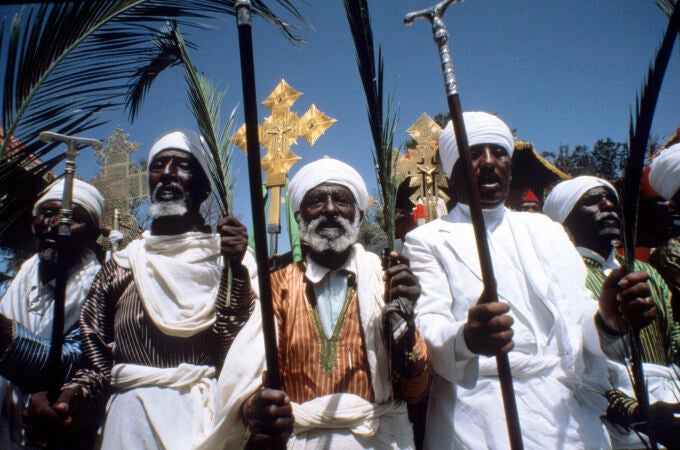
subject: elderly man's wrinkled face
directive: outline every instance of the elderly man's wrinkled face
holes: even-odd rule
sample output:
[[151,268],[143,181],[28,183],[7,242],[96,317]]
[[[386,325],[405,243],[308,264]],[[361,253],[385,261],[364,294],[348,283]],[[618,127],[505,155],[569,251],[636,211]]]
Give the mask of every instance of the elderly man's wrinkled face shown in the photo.
[[149,172],[149,181],[151,205],[148,213],[153,217],[176,216],[182,216],[191,211],[198,211],[201,203],[207,198],[209,191],[209,183],[198,162],[192,155],[182,151],[170,149],[157,154],[150,165]]
[[[58,231],[58,225],[60,217],[61,201],[57,200],[51,200],[43,203],[38,207],[38,213],[33,219],[31,229],[35,238],[40,259],[45,262],[56,262],[56,246]],[[98,234],[98,229],[85,209],[77,204],[72,204],[73,213],[70,227],[69,248],[77,251],[67,252],[66,256],[73,255],[74,258],[80,258],[79,251],[95,240]]]
[[343,186],[331,184],[322,184],[307,192],[302,200],[297,218],[301,237],[315,252],[333,251],[339,253],[345,250],[355,242],[359,232],[361,217],[354,198],[350,190]]
[[[496,144],[478,144],[470,147],[473,169],[473,173],[476,177],[482,208],[492,208],[504,203],[508,195],[511,178],[511,159],[506,149]],[[454,184],[460,201],[469,205],[469,190],[464,181],[462,162],[459,158],[454,166],[453,173]]]
[[601,186],[590,189],[580,198],[564,222],[565,227],[569,230],[576,244],[592,249],[590,242],[608,243],[620,237],[620,218],[618,212],[618,201],[616,195],[609,188]]

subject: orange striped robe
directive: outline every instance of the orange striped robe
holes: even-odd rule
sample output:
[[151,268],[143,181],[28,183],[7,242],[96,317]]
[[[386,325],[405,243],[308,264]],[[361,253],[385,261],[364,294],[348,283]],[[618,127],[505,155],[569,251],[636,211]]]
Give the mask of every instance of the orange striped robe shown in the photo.
[[[346,302],[331,337],[326,339],[315,305],[316,301],[312,284],[305,279],[304,262],[290,264],[273,273],[271,279],[273,304],[278,326],[278,351],[282,388],[290,397],[293,402],[300,403],[333,393],[352,393],[368,401],[374,402],[374,395],[361,325],[354,275],[350,274],[348,285],[349,302]],[[418,334],[414,350],[418,355],[418,372],[410,379],[402,380],[397,387],[397,393],[410,404],[422,400],[427,393],[431,376],[428,363],[426,344]]]

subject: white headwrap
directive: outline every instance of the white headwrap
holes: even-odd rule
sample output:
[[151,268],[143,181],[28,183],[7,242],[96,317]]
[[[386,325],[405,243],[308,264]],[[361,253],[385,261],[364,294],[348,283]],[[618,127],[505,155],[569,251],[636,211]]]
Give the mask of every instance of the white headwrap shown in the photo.
[[[496,144],[506,149],[509,155],[512,156],[514,145],[512,133],[508,127],[501,119],[494,115],[485,112],[477,111],[463,112],[463,118],[468,139],[469,146],[480,144]],[[454,131],[450,120],[440,135],[439,142],[439,153],[443,168],[450,179],[453,170],[453,166],[459,157],[459,153]]]
[[653,189],[666,199],[670,200],[680,188],[680,142],[665,149],[652,161],[649,176],[649,182]]
[[[79,205],[86,210],[96,226],[99,226],[104,207],[104,198],[100,192],[93,186],[78,179],[73,179],[73,185],[72,202]],[[65,179],[61,179],[54,182],[46,188],[43,194],[34,205],[33,210],[33,217],[38,215],[40,205],[48,201],[57,200],[62,201]]]
[[328,183],[340,185],[349,189],[352,193],[356,201],[358,209],[365,212],[368,205],[369,195],[364,181],[361,176],[355,169],[343,162],[327,157],[315,161],[310,163],[302,167],[291,180],[288,189],[287,194],[291,208],[294,213],[299,211],[302,200],[308,191],[323,183]]
[[184,130],[178,130],[164,134],[155,141],[149,152],[147,170],[151,167],[154,157],[164,150],[178,150],[193,155],[202,168],[205,175],[212,185],[212,178],[210,175],[210,165],[214,164],[206,142],[204,138],[196,132]]
[[556,185],[545,199],[543,211],[550,218],[560,223],[564,222],[572,210],[574,206],[587,191],[596,187],[605,187],[610,189],[614,194],[618,201],[618,195],[615,187],[605,180],[594,176],[580,176],[572,179],[563,181]]

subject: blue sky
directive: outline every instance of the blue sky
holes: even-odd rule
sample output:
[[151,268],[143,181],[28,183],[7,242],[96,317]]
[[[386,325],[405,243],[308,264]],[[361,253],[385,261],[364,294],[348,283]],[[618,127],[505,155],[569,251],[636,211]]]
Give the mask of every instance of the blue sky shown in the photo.
[[[592,146],[599,137],[626,142],[630,110],[668,21],[652,0],[576,0],[568,1],[522,0],[470,0],[450,6],[445,17],[463,109],[496,112],[522,139],[532,141],[539,151],[555,151],[560,144]],[[303,28],[298,31],[309,43],[293,45],[271,26],[256,18],[253,25],[258,101],[263,100],[283,77],[295,89],[305,94],[291,108],[301,115],[313,103],[326,114],[338,120],[311,148],[302,138],[292,150],[304,159],[291,169],[293,175],[303,163],[327,155],[349,162],[364,176],[372,193],[375,189],[370,130],[366,118],[365,100],[356,66],[352,41],[341,0],[321,0],[298,6],[313,29]],[[396,145],[409,138],[405,130],[424,112],[432,116],[447,109],[439,62],[429,24],[421,20],[406,28],[402,20],[406,12],[431,6],[435,0],[378,0],[370,2],[375,42],[382,47],[385,63],[385,88],[394,95],[400,112]],[[177,68],[164,73],[152,88],[136,122],[130,125],[125,112],[107,114],[111,124],[88,133],[91,137],[104,138],[111,135],[114,125],[120,125],[141,148],[134,155],[142,158],[156,137],[172,129],[197,127],[186,102],[181,69]],[[210,22],[214,30],[189,33],[188,39],[199,46],[192,54],[198,69],[228,90],[223,106],[225,113],[238,105],[237,121],[239,126],[243,120],[239,62],[235,20],[229,16]],[[652,131],[665,140],[680,123],[680,54],[676,45],[662,90]],[[250,223],[246,157],[238,149],[234,160],[236,172],[236,213]],[[81,155],[78,169],[86,178],[95,175],[97,168],[91,155]],[[271,112],[262,105],[259,111],[260,121]]]

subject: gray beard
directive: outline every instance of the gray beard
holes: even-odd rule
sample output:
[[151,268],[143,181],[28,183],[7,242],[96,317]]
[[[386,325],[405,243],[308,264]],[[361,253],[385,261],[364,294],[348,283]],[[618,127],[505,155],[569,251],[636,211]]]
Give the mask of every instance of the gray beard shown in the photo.
[[151,218],[155,218],[173,216],[184,216],[188,211],[186,197],[186,193],[178,183],[173,183],[170,185],[175,185],[177,189],[181,191],[184,198],[170,201],[163,201],[156,198],[160,188],[165,186],[160,183],[156,186],[151,196],[151,204],[148,213]]
[[301,239],[305,241],[315,253],[321,253],[330,250],[336,253],[341,253],[355,243],[358,237],[360,228],[360,216],[357,210],[353,222],[339,216],[336,219],[342,228],[338,229],[318,231],[319,227],[326,222],[329,221],[327,217],[321,216],[308,223],[303,220],[299,220],[299,230]]
[[149,207],[148,213],[150,217],[155,218],[170,216],[184,216],[188,211],[185,200],[176,200],[169,202],[158,202],[152,203]]

